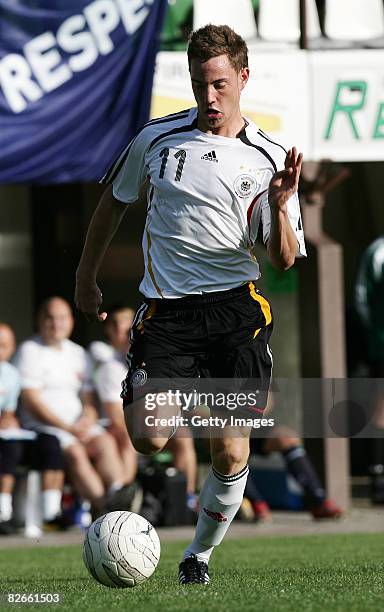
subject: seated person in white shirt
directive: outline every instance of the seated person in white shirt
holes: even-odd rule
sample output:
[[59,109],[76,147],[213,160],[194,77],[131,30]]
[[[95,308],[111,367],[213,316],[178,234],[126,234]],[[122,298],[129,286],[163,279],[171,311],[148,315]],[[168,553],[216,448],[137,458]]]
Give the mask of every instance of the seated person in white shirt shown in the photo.
[[[21,377],[21,402],[23,415],[26,426],[40,434],[47,434],[59,442],[72,483],[79,494],[92,503],[95,513],[116,509],[129,509],[133,494],[131,487],[126,486],[127,480],[114,437],[97,424],[97,413],[94,405],[93,386],[91,380],[91,369],[84,349],[70,340],[74,322],[71,308],[65,300],[59,297],[50,297],[38,309],[38,334],[20,345],[17,357],[17,363]],[[52,463],[43,473],[42,479],[44,520],[49,523],[60,513],[64,474],[59,459],[50,451]]]

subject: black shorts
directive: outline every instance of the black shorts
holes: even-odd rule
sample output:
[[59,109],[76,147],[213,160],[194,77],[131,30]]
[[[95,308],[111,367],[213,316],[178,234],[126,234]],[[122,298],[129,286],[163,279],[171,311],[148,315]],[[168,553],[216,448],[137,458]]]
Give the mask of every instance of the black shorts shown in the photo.
[[19,440],[13,439],[3,440],[0,440],[0,475],[16,475],[18,468],[22,466],[25,467],[29,467],[33,461],[33,455],[34,441],[30,440]]
[[6,440],[0,440],[0,475],[7,474],[15,475],[19,467],[40,471],[49,470],[60,470],[64,469],[64,463],[63,454],[58,439],[52,435],[42,433],[38,433],[36,439],[32,440],[18,440],[14,439]]
[[35,463],[36,469],[40,471],[51,470],[55,470],[59,471],[64,470],[65,465],[64,460],[64,454],[58,438],[54,435],[38,432],[35,442]]
[[165,391],[159,388],[158,379],[174,380],[176,388],[185,386],[185,381],[205,378],[230,380],[231,390],[237,392],[244,387],[244,380],[257,381],[259,395],[256,412],[260,412],[265,408],[272,367],[272,356],[268,344],[273,326],[272,312],[269,304],[256,288],[252,281],[234,289],[201,295],[195,295],[177,299],[159,299],[145,300],[137,311],[131,332],[131,348],[128,358],[129,371],[123,385],[122,398],[125,406],[155,390],[151,382],[157,379],[156,390]]

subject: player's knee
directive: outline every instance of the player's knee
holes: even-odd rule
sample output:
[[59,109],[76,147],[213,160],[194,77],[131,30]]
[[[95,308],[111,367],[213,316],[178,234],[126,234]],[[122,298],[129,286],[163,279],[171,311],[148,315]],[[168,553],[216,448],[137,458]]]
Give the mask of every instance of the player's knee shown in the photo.
[[246,465],[248,458],[248,454],[244,452],[244,448],[240,447],[233,446],[233,447],[225,449],[215,454],[212,459],[214,468],[222,474],[234,474],[241,470]]
[[243,469],[247,463],[249,454],[249,439],[241,437],[237,438],[228,438],[216,439],[211,440],[211,452],[213,465],[216,470],[223,474],[235,474]]
[[132,438],[132,442],[135,449],[138,452],[145,455],[154,455],[160,452],[164,447],[166,442],[162,439],[140,438]]

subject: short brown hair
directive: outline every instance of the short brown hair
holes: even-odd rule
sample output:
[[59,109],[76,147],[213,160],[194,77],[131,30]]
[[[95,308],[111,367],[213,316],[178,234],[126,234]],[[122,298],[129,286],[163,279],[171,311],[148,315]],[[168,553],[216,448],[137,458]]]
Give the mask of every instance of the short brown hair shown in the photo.
[[196,59],[203,63],[214,57],[222,55],[227,55],[231,64],[238,73],[243,68],[248,67],[248,50],[245,41],[227,25],[216,26],[216,25],[209,24],[191,33],[189,40],[188,51],[188,61],[190,67],[192,59]]

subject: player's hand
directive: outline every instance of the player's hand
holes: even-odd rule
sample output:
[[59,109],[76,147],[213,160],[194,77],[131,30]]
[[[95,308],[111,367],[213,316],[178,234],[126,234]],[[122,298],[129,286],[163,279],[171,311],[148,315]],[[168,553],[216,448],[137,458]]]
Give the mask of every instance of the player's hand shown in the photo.
[[103,311],[99,313],[102,303],[102,292],[95,281],[84,280],[81,276],[77,276],[76,279],[75,298],[74,299],[76,307],[83,313],[87,320],[92,321],[105,321],[107,317],[107,313]]
[[81,429],[77,426],[73,426],[71,430],[72,435],[76,437],[78,441],[84,444],[88,442],[90,438],[90,434],[88,430]]
[[91,419],[86,415],[82,415],[71,427],[71,433],[77,437],[80,441],[84,443],[88,441],[90,434],[91,427],[93,426],[95,421]]
[[286,212],[287,207],[287,203],[291,196],[297,191],[303,158],[302,153],[298,154],[296,148],[294,147],[288,151],[285,160],[285,169],[274,174],[269,185],[268,198],[271,209]]

